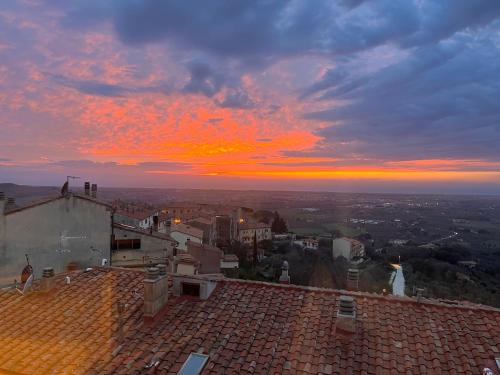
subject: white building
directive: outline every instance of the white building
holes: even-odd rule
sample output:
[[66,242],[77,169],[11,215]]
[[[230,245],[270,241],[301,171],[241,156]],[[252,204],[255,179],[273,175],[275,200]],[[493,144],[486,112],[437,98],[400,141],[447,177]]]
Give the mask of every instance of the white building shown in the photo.
[[170,237],[171,237],[178,242],[177,248],[184,251],[187,251],[187,242],[192,241],[201,244],[203,243],[203,230],[191,226],[186,224],[180,224],[172,225],[170,233]]
[[272,238],[271,225],[263,223],[256,222],[258,223],[243,223],[239,225],[239,235],[238,237],[240,242],[250,245],[252,245],[255,237],[256,237],[258,243],[263,240],[271,240]]
[[364,246],[360,241],[345,237],[341,237],[343,238],[338,238],[333,240],[332,255],[334,259],[341,256],[349,260],[353,259],[355,257],[361,257],[365,255]]
[[299,246],[307,250],[317,250],[319,247],[319,241],[313,238],[306,238],[304,239],[296,240],[295,239],[294,244]]
[[168,235],[158,232],[152,232],[148,230],[144,230],[124,224],[114,223],[111,245],[112,255],[112,265],[117,266],[145,266],[150,264],[165,263],[167,258],[173,256],[177,242]]
[[119,210],[115,212],[114,217],[115,222],[132,226],[146,230],[151,230],[158,231],[159,212],[155,210],[154,211],[134,210],[132,209],[128,211],[123,210]]

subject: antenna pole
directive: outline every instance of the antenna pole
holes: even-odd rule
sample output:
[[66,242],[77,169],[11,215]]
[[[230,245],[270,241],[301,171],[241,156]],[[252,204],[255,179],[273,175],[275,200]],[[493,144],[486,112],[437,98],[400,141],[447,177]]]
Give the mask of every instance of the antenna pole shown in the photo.
[[68,175],[67,178],[68,190],[69,192],[69,180],[72,179],[80,179],[80,177],[78,176],[74,176]]

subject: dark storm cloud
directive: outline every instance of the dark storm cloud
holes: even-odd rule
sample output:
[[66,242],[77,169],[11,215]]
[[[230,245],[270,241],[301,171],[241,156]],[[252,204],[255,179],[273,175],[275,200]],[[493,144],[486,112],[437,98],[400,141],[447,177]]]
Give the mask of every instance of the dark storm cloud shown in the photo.
[[213,70],[209,64],[203,61],[196,60],[186,64],[190,74],[190,78],[188,82],[184,87],[182,91],[186,93],[200,93],[208,97],[211,97],[218,93],[223,87],[225,79],[223,75]]
[[143,1],[121,0],[113,3],[114,7],[107,7],[100,2],[92,9],[88,2],[83,3],[81,15],[75,9],[72,13],[80,18],[92,18],[99,19],[108,12],[121,39],[126,43],[137,45],[171,38],[186,47],[210,51],[217,55],[234,57],[256,62],[286,55],[310,53],[351,53],[389,42],[410,46],[439,41],[469,27],[478,27],[488,24],[500,15],[500,2],[489,0],[394,1],[390,0],[367,1],[357,0],[343,0],[335,2],[329,0],[301,1],[289,1],[285,0],[244,2],[238,1],[216,0],[208,2],[201,0],[179,2],[171,1],[147,0]]
[[492,41],[461,37],[448,42],[419,48],[405,60],[369,75],[337,83],[330,79],[331,73],[325,75],[324,80],[314,84],[307,92],[319,87],[324,89],[320,98],[340,99],[349,104],[327,110],[306,114],[305,118],[334,123],[317,132],[326,139],[310,156],[360,154],[383,158],[480,157],[500,160],[500,153],[497,146],[500,141],[500,109],[497,102],[500,95],[500,51]]
[[[71,7],[62,23],[68,26],[82,27],[110,19],[120,39],[126,44],[135,45],[171,40],[182,48],[207,51],[217,56],[235,58],[248,65],[260,66],[285,56],[302,55],[307,53],[322,54],[339,54],[355,52],[391,41],[397,41],[419,30],[419,11],[412,1],[398,2],[384,0],[373,2],[352,1],[334,2],[327,0],[305,1],[291,1],[287,0],[246,2],[221,0],[206,1],[198,0],[184,2],[148,0],[140,2],[128,0],[106,2],[104,6],[102,1],[85,1]],[[377,22],[366,22],[376,17]]]
[[225,95],[223,100],[218,103],[220,107],[226,108],[243,109],[254,108],[255,104],[250,98],[246,92],[241,89],[237,89],[235,90],[229,90]]

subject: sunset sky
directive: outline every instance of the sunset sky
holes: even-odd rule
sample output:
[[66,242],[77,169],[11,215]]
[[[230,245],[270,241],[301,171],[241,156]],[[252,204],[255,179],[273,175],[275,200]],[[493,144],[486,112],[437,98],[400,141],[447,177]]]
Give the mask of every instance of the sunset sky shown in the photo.
[[374,1],[352,0],[255,1],[51,0],[0,1],[0,181],[40,185],[61,185],[69,174],[106,186],[361,191],[479,193],[500,194],[500,0],[454,0]]

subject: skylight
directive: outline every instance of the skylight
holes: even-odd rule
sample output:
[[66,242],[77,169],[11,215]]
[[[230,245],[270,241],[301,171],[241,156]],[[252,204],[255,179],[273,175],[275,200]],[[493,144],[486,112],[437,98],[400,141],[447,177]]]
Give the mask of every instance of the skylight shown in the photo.
[[205,365],[209,358],[207,355],[195,353],[191,353],[187,359],[178,373],[178,375],[196,375],[200,374]]

